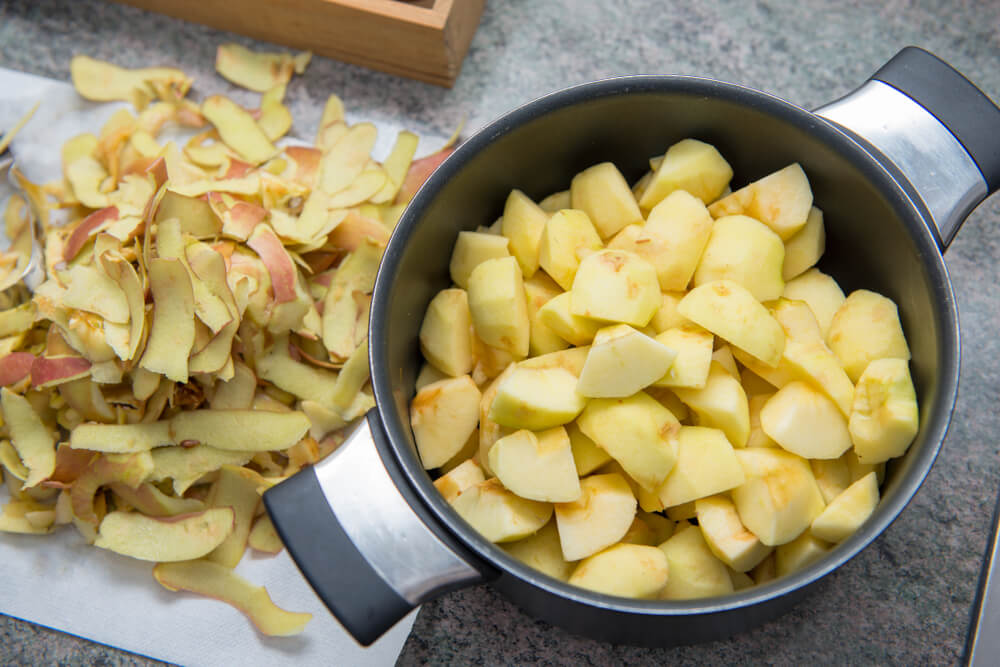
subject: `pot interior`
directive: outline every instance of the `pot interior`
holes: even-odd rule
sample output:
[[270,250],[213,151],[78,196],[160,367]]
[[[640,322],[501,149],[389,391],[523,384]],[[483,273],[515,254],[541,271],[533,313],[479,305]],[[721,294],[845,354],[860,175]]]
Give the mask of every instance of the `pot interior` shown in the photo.
[[[958,352],[957,320],[950,285],[938,249],[917,212],[883,169],[856,144],[812,114],[772,97],[733,85],[687,77],[631,77],[589,84],[551,95],[506,115],[463,144],[430,179],[403,216],[388,248],[376,286],[371,325],[373,386],[390,443],[413,489],[471,549],[517,576],[553,592],[589,603],[646,613],[696,613],[751,604],[805,585],[838,566],[880,534],[908,502],[931,466],[944,436],[957,388]],[[632,184],[648,169],[648,158],[661,154],[672,144],[688,136],[714,144],[734,169],[733,190],[797,160],[811,181],[815,204],[824,211],[828,248],[818,267],[834,276],[846,294],[862,286],[892,298],[897,304],[913,358],[911,366],[921,412],[921,429],[908,454],[890,465],[879,509],[861,530],[810,567],[778,581],[718,599],[698,602],[634,601],[594,594],[567,586],[521,565],[481,538],[441,498],[420,465],[408,421],[408,407],[421,361],[417,336],[426,306],[437,291],[449,286],[448,263],[457,232],[493,223],[501,214],[508,192],[517,187],[536,200],[568,187],[574,173],[601,161],[613,161]]]

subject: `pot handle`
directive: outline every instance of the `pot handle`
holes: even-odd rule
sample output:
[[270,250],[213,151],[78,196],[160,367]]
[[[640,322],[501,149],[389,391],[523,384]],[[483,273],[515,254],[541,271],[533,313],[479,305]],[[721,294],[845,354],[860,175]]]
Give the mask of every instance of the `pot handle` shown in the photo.
[[340,447],[320,464],[306,468],[264,493],[263,500],[276,529],[298,567],[329,610],[361,645],[370,645],[420,603],[449,591],[485,580],[485,567],[440,530],[429,527],[435,522],[414,497],[406,498],[380,455],[375,440],[381,429],[376,410],[372,410]]
[[897,178],[901,175],[912,187],[911,197],[917,197],[915,203],[929,214],[941,250],[946,249],[963,221],[980,202],[1000,187],[1000,109],[981,91],[954,68],[925,50],[911,46],[903,49],[873,75],[865,84],[846,96],[816,110],[818,115],[844,128],[869,149]]

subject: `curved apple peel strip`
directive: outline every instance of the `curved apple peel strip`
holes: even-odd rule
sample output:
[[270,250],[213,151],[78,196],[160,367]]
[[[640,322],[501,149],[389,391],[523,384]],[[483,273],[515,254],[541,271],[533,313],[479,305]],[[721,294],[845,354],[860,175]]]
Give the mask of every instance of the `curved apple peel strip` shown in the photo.
[[243,451],[260,451],[283,450],[295,444],[307,431],[310,425],[309,420],[303,413],[294,411],[283,413],[254,410],[196,410],[179,413],[170,420],[171,433],[175,442],[194,441],[220,449]]
[[158,223],[163,220],[173,218],[180,220],[182,231],[197,238],[213,238],[218,235],[221,230],[221,222],[206,201],[193,197],[186,196],[172,190],[166,190],[159,204],[153,219]]
[[55,469],[48,479],[41,484],[45,486],[51,486],[57,488],[68,488],[90,468],[100,454],[96,452],[74,449],[66,443],[61,443],[56,450],[56,464]]
[[200,558],[213,550],[226,539],[233,529],[234,523],[232,508],[210,508],[196,513],[165,518],[148,517],[140,513],[115,511],[107,514],[101,522],[95,546],[141,560],[159,562],[185,561]]
[[405,130],[398,133],[393,147],[382,166],[386,173],[387,179],[383,187],[369,199],[374,204],[392,203],[404,181],[417,149],[420,137],[413,133]]
[[[56,514],[49,508],[30,501],[16,500],[7,503],[0,513],[0,531],[24,534],[46,534],[51,533]],[[49,521],[39,521],[37,515],[41,512],[48,512]],[[36,517],[30,517],[33,513]]]
[[323,247],[327,249],[340,249],[350,251],[354,251],[366,241],[382,247],[386,245],[391,234],[390,230],[378,220],[373,219],[363,215],[354,210],[349,210],[344,220],[328,234]]
[[127,347],[124,356],[118,355],[122,360],[127,361],[134,359],[139,347],[145,324],[145,297],[143,288],[139,277],[131,263],[120,256],[109,254],[105,254],[100,257],[101,266],[108,278],[116,284],[125,296],[129,312],[128,323]]
[[149,423],[129,424],[111,424],[89,423],[81,424],[71,431],[69,444],[73,448],[116,454],[126,454],[146,452],[155,448],[172,445],[176,442],[172,437],[169,419]]
[[129,322],[129,306],[126,296],[120,287],[103,271],[93,265],[76,265],[67,271],[62,281],[69,287],[63,297],[63,306],[93,313],[109,321],[120,324]]
[[[205,284],[189,265],[180,220],[171,218],[159,222],[157,228],[157,250],[159,257],[178,260],[183,264],[191,284],[195,316],[210,329],[215,335],[233,320],[233,315],[227,305],[209,286]],[[220,264],[224,271],[224,263]],[[194,350],[201,349],[195,346]]]
[[119,213],[117,206],[108,206],[92,213],[78,223],[74,228],[64,246],[62,255],[63,261],[69,261],[73,259],[90,239],[97,229],[110,220],[118,219]]
[[264,514],[259,517],[255,522],[248,537],[248,545],[256,551],[272,555],[276,555],[282,551],[284,546],[268,515]]
[[230,507],[234,514],[234,527],[222,543],[204,558],[231,569],[239,563],[246,549],[247,541],[255,514],[261,498],[256,489],[257,485],[238,473],[239,469],[225,464],[219,471],[219,475],[210,492],[210,504],[214,507]]
[[294,55],[286,53],[255,52],[234,43],[221,44],[217,49],[215,66],[218,73],[232,83],[254,91],[263,93],[275,85],[288,83],[294,73],[302,74],[311,59],[311,52],[301,52]]
[[350,185],[366,167],[377,138],[377,130],[372,123],[359,123],[349,128],[324,155],[320,164],[319,186],[327,193],[336,193]]
[[81,522],[96,525],[100,520],[95,508],[95,500],[100,500],[103,496],[95,497],[100,486],[114,482],[119,482],[131,487],[137,487],[149,477],[153,469],[152,458],[148,452],[121,455],[117,454],[103,455],[93,461],[89,468],[81,474],[70,488],[69,494],[73,516]]
[[355,348],[355,333],[357,306],[354,297],[354,291],[369,293],[373,290],[375,276],[382,256],[383,248],[374,243],[365,240],[357,249],[346,257],[338,268],[324,300],[324,307],[322,319],[324,344],[333,359],[347,359]]
[[195,331],[194,322],[194,299],[190,279],[186,268],[179,260],[157,258],[150,261],[148,269],[154,305],[153,320],[145,350],[139,365],[147,370],[160,373],[174,382],[186,383],[188,379],[188,358],[194,342]]
[[0,393],[4,421],[10,431],[12,443],[29,474],[24,481],[26,488],[33,488],[51,475],[55,468],[56,459],[54,439],[26,398],[3,387]]
[[292,115],[286,106],[282,102],[287,87],[282,83],[274,86],[263,94],[260,105],[261,115],[257,122],[267,138],[273,142],[285,135],[291,128],[293,121]]
[[209,96],[201,105],[201,114],[215,126],[223,142],[249,163],[259,165],[274,156],[279,151],[267,137],[250,114],[232,101],[220,95]]
[[123,483],[113,482],[108,485],[112,491],[133,507],[147,516],[156,517],[164,517],[202,512],[206,509],[204,502],[196,499],[168,496],[151,483],[144,483],[134,489]]
[[7,471],[12,476],[22,481],[27,479],[29,472],[22,462],[17,452],[14,448],[10,441],[5,439],[0,441],[0,463]]
[[256,252],[267,269],[270,275],[275,302],[279,304],[292,301],[296,298],[295,287],[297,276],[295,266],[280,240],[269,225],[258,224],[247,241],[247,245]]
[[380,191],[387,181],[387,175],[383,169],[378,167],[365,169],[346,187],[328,197],[327,204],[332,209],[346,208],[359,205],[365,202]]
[[93,364],[84,357],[67,355],[55,357],[39,357],[34,360],[31,370],[32,384],[34,389],[43,389],[56,386],[86,377],[92,373]]
[[154,578],[165,588],[172,591],[182,590],[222,601],[243,612],[261,633],[268,636],[293,636],[301,633],[312,618],[312,614],[288,612],[275,605],[264,587],[257,587],[223,566],[203,560],[185,562],[157,564],[153,570]]
[[154,483],[167,479],[173,480],[173,488],[176,495],[184,494],[192,483],[207,473],[215,471],[224,465],[241,466],[250,461],[255,453],[248,451],[221,450],[205,445],[198,445],[189,448],[179,447],[168,447],[157,449],[151,452],[153,469],[149,479]]
[[79,55],[73,57],[70,64],[71,76],[74,87],[81,96],[89,100],[105,102],[110,101],[120,101],[131,102],[140,110],[146,107],[153,98],[158,96],[166,101],[176,101],[183,97],[191,86],[192,80],[180,70],[172,68],[146,68],[130,70],[85,56]]
[[31,369],[36,357],[30,352],[21,352],[12,352],[0,358],[0,386],[10,386],[22,381],[30,375]]

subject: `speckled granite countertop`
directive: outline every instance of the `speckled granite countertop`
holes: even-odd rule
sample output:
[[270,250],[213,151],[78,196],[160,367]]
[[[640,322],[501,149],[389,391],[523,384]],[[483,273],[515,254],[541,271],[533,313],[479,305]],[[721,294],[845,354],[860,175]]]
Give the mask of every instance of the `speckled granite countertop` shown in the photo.
[[[964,333],[961,391],[948,439],[931,474],[908,509],[875,544],[822,583],[816,593],[784,617],[728,641],[666,651],[606,645],[577,637],[528,617],[486,586],[455,593],[424,606],[400,658],[401,664],[661,664],[954,664],[960,659],[995,495],[1000,487],[1000,343],[1000,199],[995,198],[976,209],[947,253]],[[679,3],[657,1],[491,0],[456,87],[449,91],[320,58],[288,89],[296,121],[314,128],[327,94],[336,91],[359,116],[399,119],[416,130],[447,134],[464,115],[473,130],[512,107],[559,87],[612,75],[635,73],[696,73],[756,87],[811,108],[846,93],[905,44],[920,44],[951,62],[995,99],[1000,99],[1000,6],[995,0],[887,2],[792,0]],[[222,85],[212,72],[215,45],[234,36],[97,0],[8,0],[0,4],[0,65],[66,80],[70,55],[80,52],[128,66],[157,63],[180,66],[207,87]],[[0,664],[159,664],[0,615]]]

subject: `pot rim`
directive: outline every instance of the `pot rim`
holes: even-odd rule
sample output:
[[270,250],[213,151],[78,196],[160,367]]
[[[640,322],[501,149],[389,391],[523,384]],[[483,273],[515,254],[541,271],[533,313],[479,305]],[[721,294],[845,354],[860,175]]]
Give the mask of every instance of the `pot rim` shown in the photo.
[[[495,119],[460,145],[425,182],[403,213],[387,245],[376,280],[371,309],[370,332],[382,332],[369,337],[372,386],[385,438],[376,438],[381,456],[394,458],[409,487],[446,531],[486,562],[546,592],[585,605],[624,613],[665,616],[715,614],[753,606],[810,586],[847,562],[882,534],[910,502],[931,470],[944,441],[957,397],[960,363],[960,336],[958,314],[948,270],[922,208],[908,194],[908,184],[897,181],[872,153],[830,122],[801,107],[766,92],[709,78],[684,75],[638,75],[614,77],[569,87],[530,101]],[[925,444],[912,464],[913,468],[888,499],[883,497],[877,510],[860,529],[809,566],[768,583],[723,596],[683,601],[630,599],[593,592],[565,583],[523,564],[481,536],[451,508],[436,489],[414,452],[403,446],[409,424],[393,416],[396,399],[384,333],[391,331],[388,316],[388,295],[397,276],[399,261],[411,234],[440,189],[478,152],[501,137],[538,117],[561,109],[610,96],[675,93],[725,100],[749,106],[800,127],[844,155],[886,198],[903,222],[931,278],[932,300],[938,304],[942,335],[936,353],[940,369],[934,402],[921,418]]]

